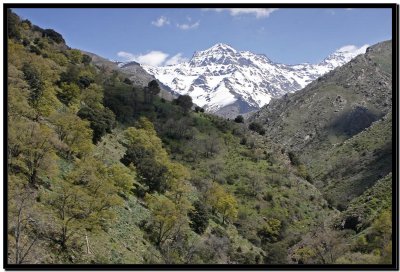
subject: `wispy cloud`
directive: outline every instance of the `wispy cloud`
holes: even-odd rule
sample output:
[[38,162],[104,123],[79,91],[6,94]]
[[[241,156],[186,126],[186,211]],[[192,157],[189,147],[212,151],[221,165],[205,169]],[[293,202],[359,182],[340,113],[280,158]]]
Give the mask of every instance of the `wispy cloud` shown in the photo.
[[133,61],[135,59],[135,55],[134,55],[131,53],[123,51],[121,51],[117,53],[117,56],[121,58],[125,61]]
[[162,26],[170,24],[170,21],[164,16],[159,17],[157,20],[151,22],[151,24],[157,27],[162,27]]
[[353,8],[347,8],[344,10],[349,11],[353,10]]
[[342,47],[337,50],[336,51],[336,52],[349,53],[358,54],[362,54],[366,52],[366,50],[369,46],[369,44],[365,44],[364,46],[358,47],[354,45],[346,45]]
[[153,66],[174,65],[182,62],[187,61],[187,59],[183,57],[181,53],[179,53],[169,58],[169,54],[165,53],[161,51],[152,51],[148,53],[144,54],[135,54],[123,51],[121,51],[117,53],[118,58],[119,57],[124,61],[134,61],[139,63],[142,64]]
[[179,23],[176,25],[179,29],[186,30],[194,29],[198,27],[200,25],[200,21],[198,21],[192,24],[190,22],[188,23],[179,24]]
[[254,15],[257,19],[269,17],[271,13],[278,10],[277,8],[217,8],[213,9],[202,9],[205,10],[209,10],[219,12],[227,11],[233,16],[237,16],[245,14],[252,15]]
[[184,57],[183,57],[181,53],[179,53],[175,55],[169,59],[165,62],[165,65],[173,65],[178,64],[183,62],[188,61],[188,59]]
[[152,51],[146,54],[143,54],[137,55],[127,52],[121,51],[116,54],[125,61],[135,61],[139,63],[154,66],[158,66],[165,62],[168,56],[169,55],[161,51]]

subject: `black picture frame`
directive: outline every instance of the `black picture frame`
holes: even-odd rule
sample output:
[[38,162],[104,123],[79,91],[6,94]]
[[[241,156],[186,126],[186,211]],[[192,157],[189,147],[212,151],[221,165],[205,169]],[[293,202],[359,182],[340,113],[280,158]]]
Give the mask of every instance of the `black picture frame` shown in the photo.
[[[398,237],[399,225],[398,197],[399,157],[398,118],[399,114],[398,103],[399,80],[398,76],[399,68],[399,40],[398,36],[399,18],[399,5],[391,3],[368,3],[363,4],[355,3],[325,3],[312,4],[308,3],[268,3],[263,4],[259,3],[190,3],[126,4],[111,4],[101,3],[97,4],[87,3],[72,4],[62,3],[4,3],[3,8],[3,50],[4,54],[3,71],[4,80],[3,85],[3,144],[4,148],[3,161],[3,246],[3,269],[8,270],[44,270],[48,271],[59,270],[152,270],[310,270],[315,271],[328,270],[360,270],[364,271],[375,270],[399,270],[399,241]],[[392,239],[393,249],[392,265],[376,264],[344,265],[340,264],[318,265],[300,264],[266,265],[243,265],[213,264],[197,265],[193,264],[181,265],[138,264],[22,264],[15,264],[7,263],[8,242],[7,233],[7,213],[8,209],[7,200],[7,181],[8,177],[7,164],[7,130],[8,126],[7,117],[7,32],[7,12],[8,8],[55,8],[102,8],[106,9],[119,8],[296,8],[300,9],[307,8],[383,8],[392,10],[393,80],[393,135],[395,139],[393,143],[393,174],[393,205],[392,209],[393,235]]]

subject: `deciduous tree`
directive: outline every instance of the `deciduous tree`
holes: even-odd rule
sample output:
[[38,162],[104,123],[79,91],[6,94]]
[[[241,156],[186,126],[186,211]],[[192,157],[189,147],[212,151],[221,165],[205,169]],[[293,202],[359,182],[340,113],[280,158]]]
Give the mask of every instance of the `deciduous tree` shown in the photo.
[[93,146],[91,141],[92,137],[92,131],[89,126],[90,124],[88,121],[80,119],[79,117],[72,113],[68,112],[61,112],[52,116],[52,121],[55,126],[55,130],[58,135],[59,139],[63,142],[68,146],[67,154],[67,158],[70,159],[72,155],[76,155],[81,156],[88,154],[92,150]]
[[212,183],[210,187],[205,194],[206,203],[211,206],[213,212],[218,212],[221,214],[223,222],[222,221],[223,225],[227,219],[234,220],[237,216],[238,211],[237,207],[238,205],[236,200],[234,196],[229,193],[225,191],[223,187],[217,183]]
[[156,234],[155,241],[157,246],[161,247],[165,241],[173,236],[178,232],[180,232],[183,228],[188,222],[186,215],[182,214],[178,206],[170,199],[163,195],[151,195],[147,194],[145,199],[149,206],[149,208],[152,213],[152,218],[154,230]]

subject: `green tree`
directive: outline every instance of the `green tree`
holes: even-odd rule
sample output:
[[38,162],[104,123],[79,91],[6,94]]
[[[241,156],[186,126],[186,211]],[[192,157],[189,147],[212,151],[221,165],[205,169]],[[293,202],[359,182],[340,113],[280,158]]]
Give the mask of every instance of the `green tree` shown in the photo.
[[182,108],[184,112],[185,113],[186,113],[190,110],[193,105],[192,98],[188,95],[181,95],[176,99],[174,100],[175,104],[176,104]]
[[78,100],[81,92],[78,85],[74,83],[61,83],[60,88],[60,90],[57,96],[58,96],[59,100],[66,105],[69,106],[74,103],[77,103]]
[[103,96],[104,89],[99,85],[97,84],[91,84],[81,92],[81,101],[87,106],[90,108],[98,110],[102,110],[104,108],[103,103],[104,94]]
[[210,133],[201,143],[204,149],[204,156],[207,158],[213,157],[216,154],[221,150],[222,146],[222,142],[218,134],[216,133]]
[[251,122],[248,127],[249,129],[258,133],[261,135],[264,135],[265,134],[265,130],[260,123],[255,122]]
[[80,74],[80,70],[79,66],[73,64],[69,64],[66,71],[61,73],[59,83],[60,84],[64,82],[67,83],[73,83],[77,84]]
[[153,80],[149,82],[147,87],[148,87],[147,89],[150,94],[150,102],[154,101],[153,100],[153,97],[159,94],[161,90],[160,89],[158,82],[155,80]]
[[130,127],[125,131],[125,135],[127,151],[121,161],[121,162],[127,166],[132,163],[133,163],[137,170],[138,174],[138,180],[142,183],[148,186],[149,192],[165,192],[168,187],[168,175],[169,177],[168,164],[169,160],[166,152],[162,147],[161,141],[157,136],[152,123],[145,118],[140,118],[137,124],[137,128]]
[[226,194],[222,196],[221,197],[217,203],[216,208],[218,212],[222,215],[222,224],[224,224],[227,219],[231,220],[235,220],[237,218],[238,210],[238,205],[236,199],[233,195],[229,194]]
[[13,12],[8,7],[7,12],[7,34],[9,38],[21,39],[21,33],[19,28],[20,18]]
[[29,104],[35,111],[34,115],[32,119],[37,120],[41,116],[48,116],[56,109],[61,105],[55,96],[57,87],[53,84],[57,79],[57,69],[54,65],[54,63],[51,63],[41,58],[37,57],[32,57],[29,63],[25,62],[21,65],[22,67],[21,69],[24,75],[24,79],[25,79],[29,86],[29,91],[28,100]]
[[195,201],[193,205],[194,209],[190,211],[188,215],[190,219],[190,226],[195,232],[199,234],[203,234],[207,227],[209,223],[209,215],[208,211],[203,202],[199,201]]
[[8,227],[13,239],[9,242],[10,252],[13,248],[14,263],[21,264],[30,260],[27,260],[36,246],[41,235],[41,231],[38,227],[38,221],[39,219],[36,214],[35,198],[37,194],[35,190],[28,186],[26,186],[26,182],[22,181],[18,176],[13,175],[9,175],[8,184],[8,203],[9,223]]
[[89,208],[88,204],[90,200],[89,196],[78,186],[62,180],[58,180],[57,182],[53,182],[52,191],[46,193],[43,197],[48,205],[52,207],[54,213],[50,215],[49,222],[51,225],[48,230],[50,239],[55,243],[60,245],[62,251],[66,251],[68,248],[68,242],[78,235],[85,227],[90,228],[91,226],[87,220],[93,210],[86,210]]
[[166,240],[172,237],[183,230],[185,225],[187,225],[188,221],[186,216],[181,213],[180,209],[174,202],[163,195],[152,195],[146,194],[145,200],[147,203],[152,214],[152,218],[154,230],[156,235],[155,240],[156,245],[160,247],[164,244]]
[[294,251],[294,255],[298,262],[302,264],[310,262],[308,261],[316,257],[317,252],[312,248],[308,246],[305,246],[298,248]]
[[100,228],[103,223],[113,219],[115,214],[112,208],[122,204],[122,200],[117,194],[119,189],[117,187],[113,176],[108,175],[109,169],[99,161],[93,158],[88,158],[79,162],[71,172],[66,176],[65,180],[53,180],[52,186],[52,190],[48,192],[43,192],[43,197],[48,205],[53,209],[54,213],[51,215],[50,234],[49,234],[54,242],[60,245],[61,250],[66,250],[73,245],[72,241],[77,238],[83,236],[83,230],[90,230],[94,231]]
[[247,185],[247,189],[250,195],[254,197],[262,193],[263,187],[262,177],[257,173],[250,173],[248,174]]
[[108,168],[108,172],[109,178],[113,181],[115,185],[122,193],[127,194],[130,192],[134,184],[136,183],[135,178],[135,172],[122,165],[118,164],[113,164]]
[[143,183],[147,185],[149,189],[149,192],[154,192],[154,191],[162,193],[166,191],[168,187],[167,180],[166,176],[168,172],[168,168],[164,165],[158,162],[154,159],[150,157],[144,157],[141,161],[136,163],[135,165],[139,174],[140,179]]
[[374,221],[371,228],[373,230],[369,236],[369,238],[374,246],[381,257],[381,263],[392,263],[392,214],[391,210],[384,210],[380,214]]
[[221,177],[221,174],[224,170],[224,161],[222,160],[213,160],[210,164],[208,168],[209,169],[210,177],[213,182],[216,182],[219,177]]
[[97,143],[106,133],[110,133],[115,124],[115,116],[112,111],[107,108],[97,109],[92,108],[88,107],[82,107],[77,114],[80,118],[90,121],[90,127],[93,131],[93,143]]
[[[290,250],[294,253],[291,254],[291,258],[299,263],[316,264],[330,264],[335,263],[337,259],[345,254],[348,250],[348,244],[345,239],[343,233],[326,228],[322,227],[318,227],[310,232],[303,236],[301,241]],[[278,224],[272,224],[272,233],[276,232],[273,226]]]
[[238,205],[235,197],[229,193],[225,191],[223,187],[217,183],[212,183],[210,187],[205,193],[205,199],[207,204],[211,207],[213,212],[217,212],[221,214],[222,218],[223,225],[227,219],[233,220],[236,219],[238,212]]
[[242,115],[239,115],[233,120],[237,123],[243,123],[244,121],[244,119]]
[[269,218],[263,225],[261,229],[259,229],[257,233],[258,235],[264,243],[272,243],[278,241],[279,237],[280,237],[281,227],[281,222],[279,219],[273,218]]
[[28,82],[30,89],[29,101],[31,106],[35,108],[37,108],[39,103],[39,101],[43,95],[44,89],[44,83],[42,79],[39,71],[36,67],[31,65],[32,64],[25,63],[22,68],[25,80]]
[[58,145],[56,136],[50,128],[44,125],[32,122],[23,124],[23,130],[19,132],[22,135],[15,140],[13,139],[10,141],[19,145],[18,149],[19,149],[16,163],[21,165],[23,168],[28,180],[31,185],[36,186],[38,181],[38,177],[43,176],[50,177],[56,173],[57,169],[55,147]]
[[65,41],[62,36],[62,35],[55,31],[56,30],[50,29],[45,29],[44,31],[43,29],[42,35],[43,37],[47,37],[51,39],[57,43],[65,43]]
[[82,63],[85,65],[89,65],[91,63],[92,59],[89,55],[85,54],[83,54],[82,57]]
[[92,136],[92,131],[89,126],[91,124],[87,121],[81,119],[73,113],[65,112],[54,114],[51,119],[55,126],[55,130],[60,140],[65,143],[68,147],[67,152],[67,158],[70,159],[72,155],[82,156],[89,154],[93,147],[91,140]]

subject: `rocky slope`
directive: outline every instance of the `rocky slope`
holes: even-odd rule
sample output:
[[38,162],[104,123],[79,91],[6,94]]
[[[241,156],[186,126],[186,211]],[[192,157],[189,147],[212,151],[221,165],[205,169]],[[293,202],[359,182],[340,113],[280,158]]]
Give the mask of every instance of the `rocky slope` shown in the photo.
[[350,200],[361,193],[391,171],[392,123],[391,113],[392,109],[392,41],[386,41],[368,48],[366,53],[357,57],[345,65],[325,75],[298,92],[286,95],[282,98],[274,100],[252,116],[249,120],[261,123],[265,128],[267,137],[273,141],[281,143],[287,150],[298,154],[304,163],[309,166],[316,185],[323,190],[334,205],[345,207]]

